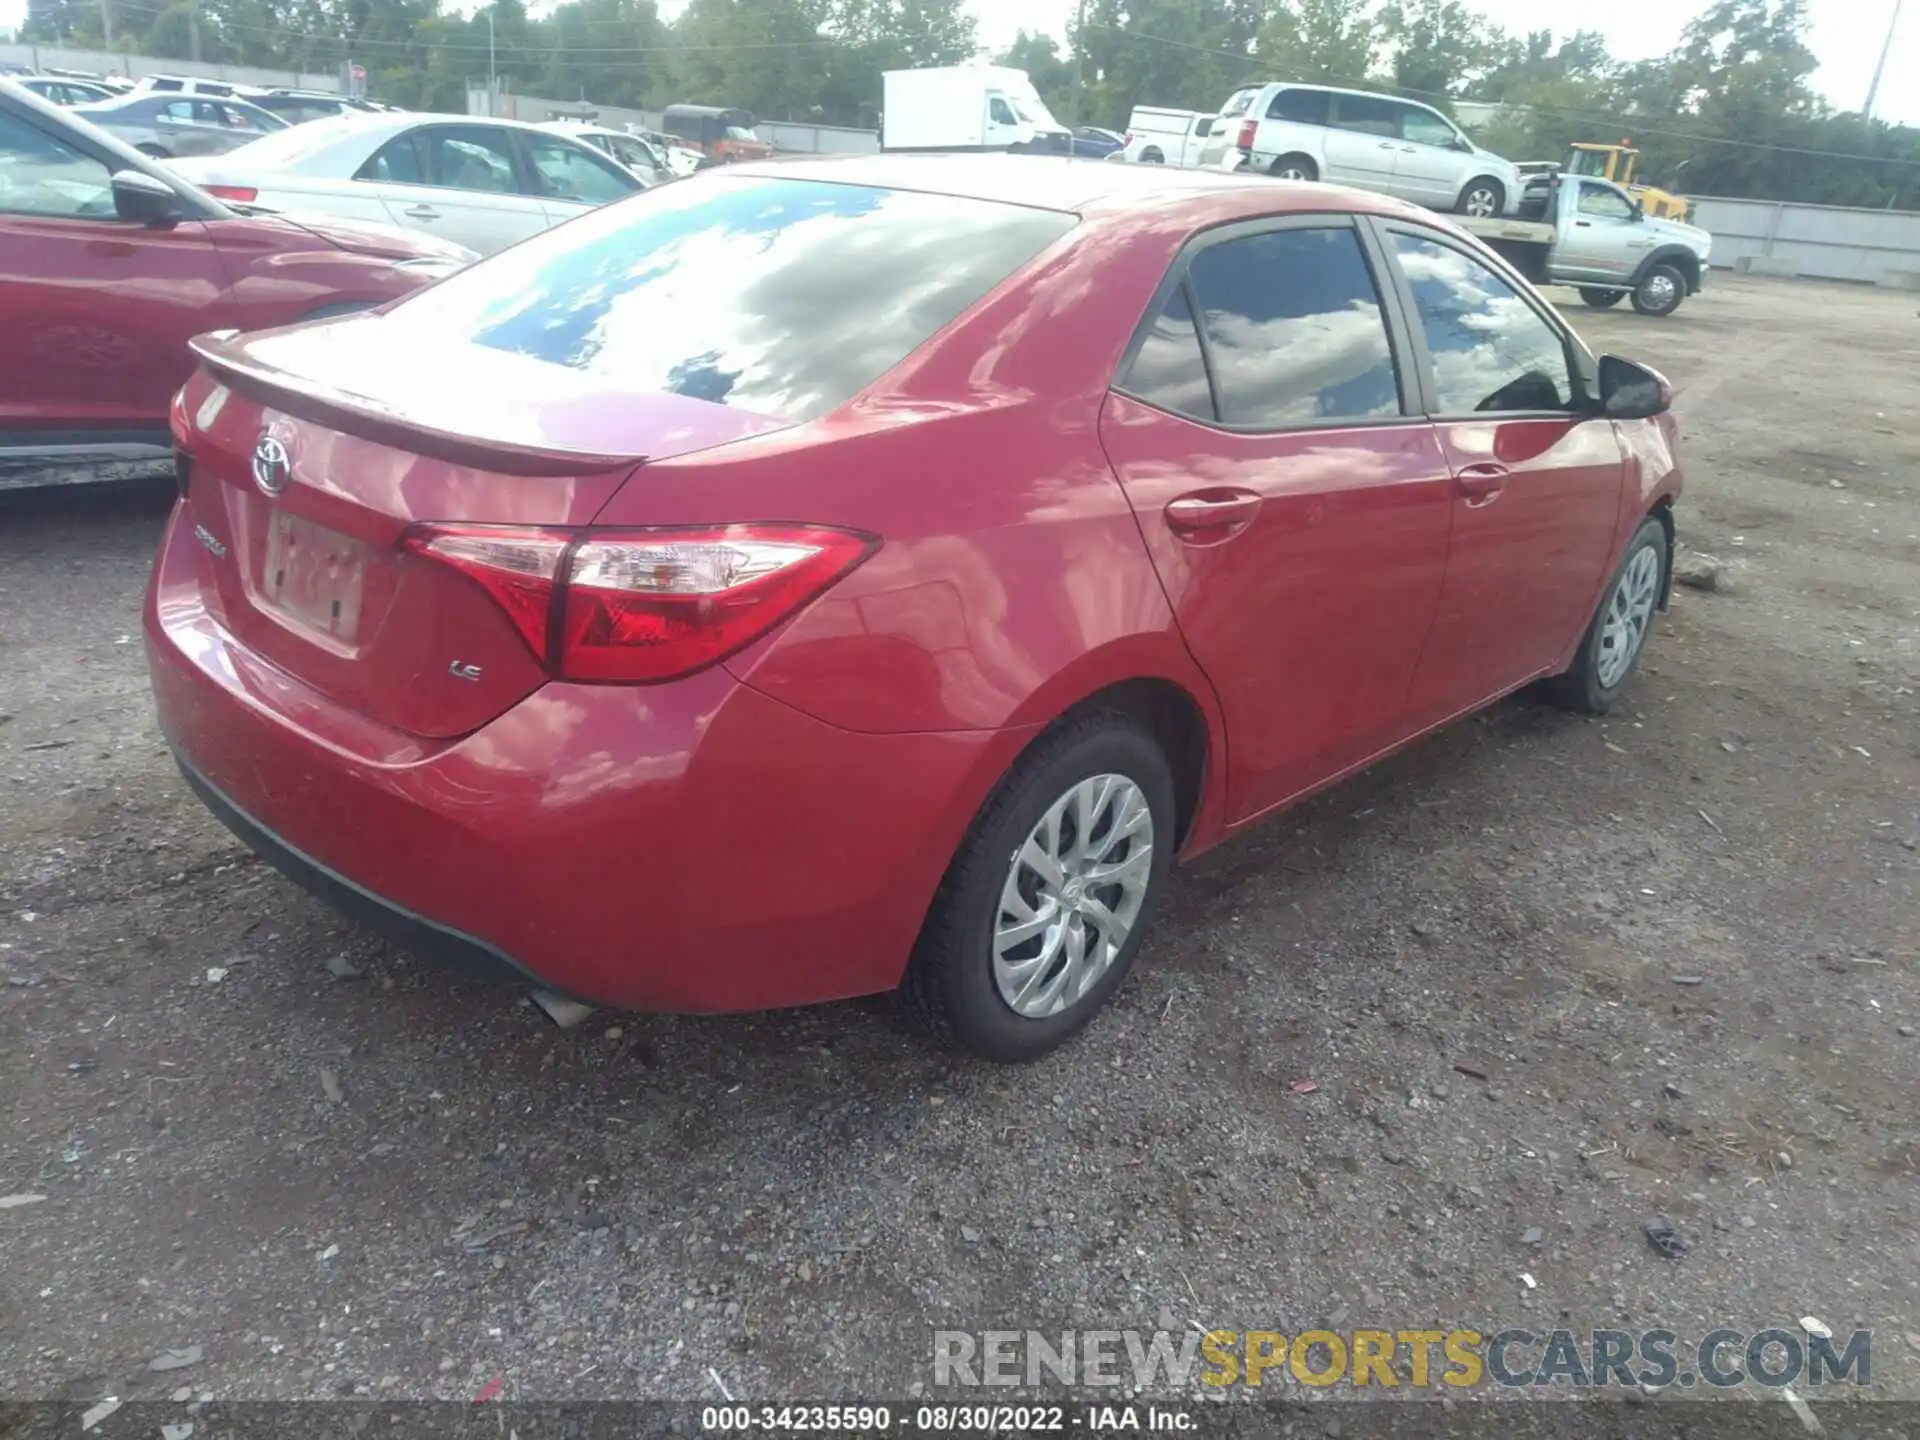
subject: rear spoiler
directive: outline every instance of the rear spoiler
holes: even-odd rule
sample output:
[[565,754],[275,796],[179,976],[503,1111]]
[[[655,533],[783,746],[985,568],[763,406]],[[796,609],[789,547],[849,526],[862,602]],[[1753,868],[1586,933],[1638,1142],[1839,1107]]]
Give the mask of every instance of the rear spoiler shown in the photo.
[[386,409],[373,398],[333,388],[264,364],[247,352],[240,332],[220,329],[191,339],[190,349],[216,378],[263,404],[348,433],[449,462],[497,472],[531,476],[577,475],[581,472],[627,468],[646,462],[646,453],[605,453],[482,439],[417,423]]

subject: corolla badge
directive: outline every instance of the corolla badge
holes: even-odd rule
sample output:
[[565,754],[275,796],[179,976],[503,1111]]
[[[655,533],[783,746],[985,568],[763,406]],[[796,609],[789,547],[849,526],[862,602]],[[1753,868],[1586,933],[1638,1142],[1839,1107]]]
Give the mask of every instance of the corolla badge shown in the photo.
[[270,496],[277,496],[286,489],[291,477],[291,459],[286,447],[277,437],[263,434],[256,446],[251,461],[251,473],[260,490]]

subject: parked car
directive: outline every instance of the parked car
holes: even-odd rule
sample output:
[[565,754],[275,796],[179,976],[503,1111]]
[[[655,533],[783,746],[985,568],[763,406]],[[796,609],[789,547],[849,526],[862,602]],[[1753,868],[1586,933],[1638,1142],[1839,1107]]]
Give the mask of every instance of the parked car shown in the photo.
[[218,159],[178,164],[180,172],[216,196],[271,208],[381,221],[427,230],[485,255],[601,204],[641,191],[644,182],[593,148],[540,126],[501,119],[410,113],[342,115],[305,124]]
[[607,155],[649,186],[676,178],[668,159],[640,136],[595,125],[563,120],[544,122],[542,127],[570,137]]
[[249,91],[245,97],[250,103],[277,115],[292,126],[349,112],[376,113],[382,108],[361,98],[333,92],[291,89]]
[[222,97],[231,96],[247,88],[232,82],[204,77],[176,75],[156,72],[140,76],[133,88],[138,91],[195,94]]
[[274,326],[384,303],[445,275],[474,257],[468,251],[394,228],[241,213],[201,192],[119,140],[15,85],[0,80],[0,313],[7,319],[0,351],[0,487],[113,476],[172,462],[166,421],[169,401],[193,368],[187,340],[204,331]]
[[1481,217],[1511,213],[1519,204],[1524,186],[1516,165],[1477,146],[1439,111],[1414,101],[1374,93],[1288,83],[1273,83],[1236,90],[1223,107],[1203,152],[1203,164],[1264,173],[1280,179],[1351,184],[1433,208]]
[[71,106],[113,99],[116,92],[106,86],[87,81],[41,74],[17,77],[15,83],[56,105]]
[[535,239],[373,316],[253,338],[207,337],[175,418],[192,478],[159,552],[144,621],[160,721],[191,787],[229,827],[299,882],[405,943],[479,973],[623,1007],[733,1011],[898,989],[908,1014],[983,1056],[1032,1059],[1082,1027],[1125,978],[1177,855],[1190,856],[1416,737],[1536,679],[1574,707],[1605,711],[1624,690],[1667,586],[1678,470],[1668,384],[1643,366],[1592,354],[1527,282],[1454,224],[1386,198],[1336,189],[1250,185],[1208,173],[1035,158],[878,156],[737,166],[726,179],[665,186]]
[[1071,131],[1071,154],[1088,158],[1103,159],[1124,149],[1127,141],[1123,135],[1099,127],[1083,126]]
[[1124,149],[1125,159],[1137,163],[1192,167],[1201,164],[1206,142],[1214,124],[1214,116],[1202,112],[1136,105],[1129,118]]
[[286,121],[237,98],[138,92],[73,108],[90,123],[113,132],[143,153],[156,158],[193,157],[226,153],[288,127]]
[[690,147],[676,137],[650,130],[639,130],[636,135],[665,158],[673,178],[682,178],[707,165],[706,158],[697,150]]

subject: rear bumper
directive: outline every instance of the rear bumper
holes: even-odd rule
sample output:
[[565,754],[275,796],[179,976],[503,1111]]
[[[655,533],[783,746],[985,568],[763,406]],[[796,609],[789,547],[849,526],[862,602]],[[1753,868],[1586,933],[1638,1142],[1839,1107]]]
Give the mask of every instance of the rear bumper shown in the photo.
[[307,890],[411,950],[476,976],[537,985],[599,1004],[676,1012],[765,1009],[883,991],[896,986],[940,878],[980,803],[1032,730],[894,735],[857,734],[816,720],[714,669],[670,685],[640,688],[547,684],[474,733],[452,741],[424,741],[368,722],[240,645],[199,600],[191,534],[178,509],[160,549],[145,614],[149,668],[161,726],[196,794],[243,840]]

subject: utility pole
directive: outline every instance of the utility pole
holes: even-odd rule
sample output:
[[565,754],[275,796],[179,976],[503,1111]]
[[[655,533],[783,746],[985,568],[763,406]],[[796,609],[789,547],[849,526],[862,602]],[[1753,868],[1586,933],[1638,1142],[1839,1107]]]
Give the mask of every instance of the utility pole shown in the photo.
[[110,0],[100,0],[100,7],[105,47],[110,51],[113,47],[114,41],[113,20],[110,5]]
[[197,0],[190,0],[188,11],[190,50],[190,58],[196,64],[201,61],[202,53],[199,10]]
[[1084,84],[1084,41],[1086,0],[1079,0],[1076,5],[1074,30],[1069,42],[1072,50],[1073,66],[1073,84],[1070,96],[1068,125],[1070,132],[1078,129],[1081,121],[1082,95]]
[[1893,12],[1863,110],[1863,120],[1871,121],[1878,92],[1898,25],[1904,0],[1894,0]]
[[489,41],[489,67],[488,74],[489,116],[497,116],[499,112],[498,88],[495,58],[495,7],[490,5],[488,11]]

